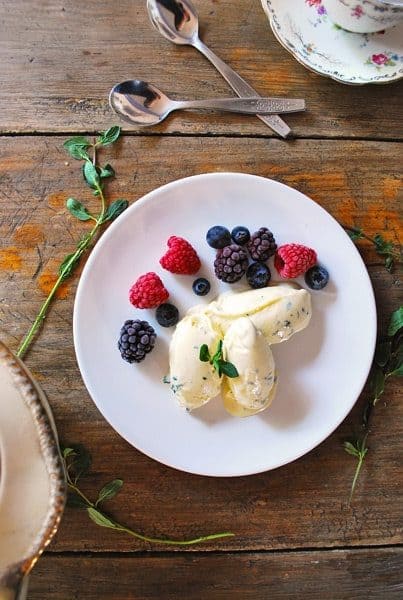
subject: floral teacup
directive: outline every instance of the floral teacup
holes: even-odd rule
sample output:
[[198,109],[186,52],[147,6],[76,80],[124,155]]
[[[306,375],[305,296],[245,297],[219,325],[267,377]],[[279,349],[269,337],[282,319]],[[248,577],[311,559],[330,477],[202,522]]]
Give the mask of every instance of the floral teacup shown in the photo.
[[384,30],[397,24],[403,20],[403,0],[322,0],[330,19],[339,26],[349,31],[360,33],[370,33]]

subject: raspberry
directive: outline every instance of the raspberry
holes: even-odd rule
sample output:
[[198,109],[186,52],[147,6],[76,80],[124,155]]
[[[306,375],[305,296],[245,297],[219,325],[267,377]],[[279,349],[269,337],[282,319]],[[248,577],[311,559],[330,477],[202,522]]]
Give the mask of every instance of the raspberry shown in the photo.
[[167,244],[169,249],[159,261],[162,267],[172,273],[177,274],[195,274],[200,269],[201,265],[200,259],[191,244],[181,237],[171,236],[168,240]]
[[128,320],[122,325],[118,342],[118,347],[123,359],[130,363],[136,362],[137,363],[141,362],[149,352],[151,352],[154,346],[156,338],[156,334],[154,328],[146,321],[137,320]]
[[130,289],[129,294],[129,300],[136,308],[154,308],[166,301],[169,297],[169,293],[164,286],[159,276],[153,272],[149,272],[139,277]]
[[317,262],[317,256],[315,250],[299,244],[291,243],[279,247],[274,258],[274,264],[281,277],[286,278],[296,278],[304,273]]
[[248,266],[248,258],[244,249],[240,246],[236,244],[232,244],[230,245],[218,250],[214,264],[215,272],[218,279],[228,283],[233,283],[241,279],[245,272]]
[[250,240],[246,245],[252,259],[256,261],[263,262],[275,254],[277,247],[274,237],[271,231],[265,227],[262,227],[251,236]]

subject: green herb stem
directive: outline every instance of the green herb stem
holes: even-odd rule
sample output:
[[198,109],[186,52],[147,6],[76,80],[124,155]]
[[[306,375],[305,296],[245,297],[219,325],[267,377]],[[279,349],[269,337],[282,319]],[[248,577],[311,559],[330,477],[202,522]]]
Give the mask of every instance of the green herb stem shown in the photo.
[[145,542],[179,546],[188,546],[204,542],[227,537],[232,537],[235,535],[230,532],[226,532],[208,535],[188,540],[173,540],[161,538],[156,538],[145,536],[126,527],[116,523],[112,520],[111,522],[115,524],[116,530],[124,532],[140,540]]
[[[363,232],[361,231],[360,237],[372,243],[375,247],[376,249],[379,245],[379,244],[376,239],[372,238]],[[401,253],[397,250],[393,248],[393,249],[388,250],[388,254],[389,254],[397,258],[401,258]],[[347,228],[348,230],[353,231],[355,230],[353,229]]]
[[401,306],[391,314],[388,330],[388,338],[380,340],[377,345],[374,362],[369,379],[369,386],[371,393],[369,399],[365,404],[362,416],[362,429],[364,436],[362,439],[359,438],[352,442],[347,440],[344,443],[344,450],[357,459],[357,463],[351,487],[349,502],[352,500],[358,478],[368,450],[366,443],[369,432],[369,421],[373,409],[384,392],[385,383],[390,377],[403,376],[403,350],[402,346],[403,340],[401,333],[403,330],[403,307]]
[[353,454],[357,459],[357,463],[351,487],[349,499],[349,504],[351,503],[354,493],[357,481],[364,461],[366,455],[369,449],[365,446],[368,434],[368,432],[364,437],[361,442],[356,442],[355,451]]
[[152,543],[181,546],[188,546],[208,541],[234,536],[234,534],[230,532],[225,532],[203,536],[202,536],[188,540],[175,540],[160,538],[149,537],[139,533],[125,526],[120,524],[104,514],[98,507],[98,502],[94,503],[85,495],[71,478],[68,464],[64,458],[66,477],[69,489],[79,496],[89,508],[94,509],[93,514],[102,516],[103,518],[104,526],[125,533],[142,541]]
[[365,455],[360,454],[358,458],[358,460],[355,472],[352,483],[351,488],[349,499],[349,504],[351,503],[354,493],[357,481],[364,461]]
[[95,508],[95,504],[91,502],[88,498],[71,480],[69,476],[70,475],[67,475],[67,479],[68,487],[84,500],[84,502],[93,508]]
[[46,317],[48,309],[56,293],[63,282],[71,275],[78,263],[78,260],[89,246],[97,231],[101,224],[101,220],[97,218],[96,223],[90,232],[78,246],[75,252],[66,263],[62,269],[57,280],[48,295],[32,325],[16,353],[18,357],[23,358]]
[[[98,231],[99,227],[103,224],[106,214],[106,202],[102,187],[96,181],[94,186],[101,201],[101,212],[97,218],[89,214],[89,218],[95,221],[95,224],[91,230],[77,246],[76,251],[72,254],[70,258],[63,266],[60,271],[59,276],[48,295],[32,325],[17,351],[17,356],[23,358],[46,317],[48,309],[56,293],[61,285],[67,278],[71,276],[78,264],[79,260],[83,254],[91,244]],[[93,144],[93,159],[92,164],[96,165],[96,149],[97,143]],[[86,158],[87,162],[91,162],[90,158]]]

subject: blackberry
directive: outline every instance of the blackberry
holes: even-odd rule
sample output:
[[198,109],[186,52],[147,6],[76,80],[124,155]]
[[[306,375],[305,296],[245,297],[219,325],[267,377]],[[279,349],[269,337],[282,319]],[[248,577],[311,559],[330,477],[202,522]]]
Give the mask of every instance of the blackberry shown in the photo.
[[252,235],[250,240],[247,245],[247,248],[253,260],[263,262],[275,254],[277,247],[274,237],[271,231],[265,227],[262,227]]
[[271,277],[271,273],[269,269],[266,264],[257,262],[253,262],[255,263],[250,264],[246,272],[246,277],[249,284],[252,288],[259,288],[266,287]]
[[118,347],[123,359],[130,363],[136,362],[137,363],[141,362],[149,352],[151,352],[154,346],[156,338],[156,333],[152,326],[147,321],[137,320],[128,320],[122,325],[118,342]]
[[156,319],[159,324],[163,327],[170,327],[176,325],[179,319],[179,312],[176,306],[169,303],[164,303],[157,307],[156,312]]
[[245,245],[250,239],[250,233],[248,229],[246,227],[242,226],[237,226],[232,230],[231,235],[232,238],[235,243],[239,245]]
[[203,278],[197,278],[193,283],[192,288],[195,294],[201,296],[207,295],[209,293],[210,289],[210,283],[207,279]]
[[329,280],[329,274],[327,270],[323,266],[315,265],[309,269],[305,274],[305,281],[310,288],[315,290],[319,290],[324,288],[327,284]]
[[228,283],[233,283],[241,279],[245,272],[248,266],[248,258],[244,249],[240,246],[236,244],[232,244],[222,249],[218,250],[214,264],[215,272],[218,279]]
[[216,249],[220,249],[230,244],[231,244],[231,235],[228,229],[222,226],[217,225],[210,228],[206,235],[206,241],[212,248]]

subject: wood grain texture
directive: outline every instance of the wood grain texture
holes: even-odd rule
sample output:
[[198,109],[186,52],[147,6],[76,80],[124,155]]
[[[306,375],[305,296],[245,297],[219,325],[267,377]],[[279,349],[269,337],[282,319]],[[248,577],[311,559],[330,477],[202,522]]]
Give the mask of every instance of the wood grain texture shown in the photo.
[[205,556],[178,555],[171,557],[130,557],[46,556],[40,561],[32,578],[29,596],[30,600],[63,600],[77,598],[89,600],[100,600],[112,598],[116,600],[212,600],[285,600],[322,600],[326,599],[339,600],[379,600],[383,599],[396,600],[402,598],[403,588],[402,575],[403,549],[379,549],[371,550],[261,554],[228,554]]
[[[139,453],[120,438],[103,419],[86,393],[75,361],[72,338],[72,310],[77,277],[61,292],[61,298],[54,306],[41,335],[26,360],[48,394],[62,439],[71,442],[84,441],[94,456],[93,472],[81,485],[92,497],[104,483],[120,475],[125,481],[123,490],[108,506],[112,515],[146,534],[181,538],[231,529],[236,537],[188,549],[205,551],[214,549],[249,550],[371,545],[401,543],[402,484],[399,461],[403,406],[399,401],[399,383],[391,382],[375,413],[368,457],[352,507],[346,504],[355,463],[342,449],[342,441],[354,432],[367,391],[339,429],[310,454],[284,468],[250,477],[214,479],[189,475],[165,467]],[[220,170],[244,171],[278,179],[307,193],[343,223],[363,226],[372,236],[377,230],[396,243],[400,235],[400,147],[397,143],[298,140],[287,146],[276,140],[242,139],[161,138],[148,137],[125,137],[116,149],[104,154],[117,170],[117,179],[110,186],[112,198],[125,197],[133,201],[157,186],[185,175]],[[81,180],[78,162],[67,158],[61,147],[64,137],[12,137],[0,139],[0,157],[5,169],[0,178],[0,336],[14,349],[35,315],[63,255],[70,251],[87,225],[71,218],[63,207],[68,196],[94,202]],[[94,526],[85,513],[69,508],[51,550],[142,551],[146,547],[127,536]],[[399,273],[389,274],[367,244],[362,246],[377,298],[380,330],[384,332],[389,313],[399,305],[401,294]]]
[[[72,0],[0,0],[0,103],[1,107],[0,132],[15,132],[97,130],[117,121],[106,103],[109,89],[118,81],[136,77],[150,81],[179,98],[202,98],[233,95],[227,84],[209,63],[194,48],[173,46],[150,27],[144,0],[99,0],[95,3]],[[384,86],[351,87],[340,84],[306,70],[274,39],[259,0],[198,0],[197,5],[200,17],[202,38],[262,95],[297,97],[305,97],[308,109],[306,113],[285,117],[296,136],[401,139],[403,133],[400,110],[402,82]],[[254,117],[211,115],[181,112],[171,117],[161,125],[152,129],[152,133],[183,133],[273,136],[271,130]],[[125,128],[139,133],[139,129],[125,124]]]
[[[93,455],[93,468],[81,485],[91,499],[105,483],[118,476],[124,479],[123,490],[104,507],[115,518],[144,534],[181,539],[227,530],[235,532],[234,538],[181,549],[140,543],[126,535],[96,526],[83,510],[68,508],[54,542],[32,572],[29,600],[111,599],[116,600],[289,600],[397,600],[403,596],[402,569],[402,492],[401,452],[403,404],[398,380],[390,381],[374,413],[368,444],[369,450],[351,507],[347,499],[356,461],[342,450],[342,442],[356,432],[369,391],[365,388],[352,412],[331,436],[306,456],[280,469],[254,476],[235,478],[207,478],[181,473],[151,460],[122,440],[101,416],[86,391],[75,360],[72,335],[72,313],[78,273],[61,287],[44,328],[25,360],[47,393],[63,442],[84,442]],[[96,201],[81,179],[78,163],[66,155],[61,146],[68,132],[102,130],[118,121],[106,103],[110,87],[118,81],[135,77],[151,81],[174,97],[191,99],[235,95],[214,68],[195,49],[171,45],[150,26],[144,0],[80,2],[75,0],[0,0],[0,338],[15,350],[55,280],[58,266],[65,254],[71,252],[88,225],[71,218],[64,208],[69,195],[95,207]],[[402,136],[402,81],[388,86],[348,87],[307,71],[276,42],[258,0],[197,0],[202,39],[263,95],[306,98],[307,112],[285,117],[297,139],[284,143],[255,117],[179,112],[157,127],[142,129],[123,124],[128,135],[103,155],[116,169],[117,179],[109,185],[110,199],[127,198],[131,203],[158,186],[178,178],[205,172],[240,171],[272,178],[296,188],[314,199],[344,225],[362,227],[370,237],[378,233],[398,245],[402,235]],[[358,244],[374,286],[380,335],[386,331],[389,315],[401,302],[401,268],[389,275],[368,241]]]

